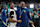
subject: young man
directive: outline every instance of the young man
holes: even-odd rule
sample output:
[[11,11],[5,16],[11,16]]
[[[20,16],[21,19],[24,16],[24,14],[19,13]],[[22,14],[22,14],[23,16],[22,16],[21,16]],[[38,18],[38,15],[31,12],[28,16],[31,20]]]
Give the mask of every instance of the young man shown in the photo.
[[14,4],[12,3],[10,4],[9,15],[9,22],[8,27],[16,27],[17,22],[19,22],[20,24],[21,20],[17,20],[16,15],[16,13],[14,9]]
[[5,8],[1,10],[1,20],[3,24],[2,23],[3,27],[5,27],[8,25],[5,25],[7,16],[7,6],[5,6]]
[[29,27],[29,19],[31,19],[29,15],[29,10],[27,8],[23,8],[25,7],[25,2],[21,2],[20,4],[20,8],[18,8],[17,12],[16,10],[17,14],[17,20],[22,20],[22,22],[17,24],[17,27]]
[[40,9],[34,9],[32,15],[33,19],[32,19],[34,23],[35,27],[39,27],[39,13],[38,15],[39,11],[38,10]]

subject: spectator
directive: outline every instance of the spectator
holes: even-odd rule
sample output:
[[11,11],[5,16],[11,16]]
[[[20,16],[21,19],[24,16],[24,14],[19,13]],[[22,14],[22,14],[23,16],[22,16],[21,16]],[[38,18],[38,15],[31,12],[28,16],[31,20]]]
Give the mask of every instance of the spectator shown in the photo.
[[39,17],[38,10],[35,9],[35,11],[34,9],[32,15],[35,17],[33,19],[35,27],[38,27],[39,26],[38,22],[39,23],[38,19]]

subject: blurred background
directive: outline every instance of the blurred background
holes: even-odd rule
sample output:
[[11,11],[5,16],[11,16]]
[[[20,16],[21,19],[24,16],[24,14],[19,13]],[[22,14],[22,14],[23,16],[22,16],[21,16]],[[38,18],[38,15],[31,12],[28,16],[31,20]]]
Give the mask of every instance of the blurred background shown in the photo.
[[[1,25],[1,11],[5,7],[6,4],[9,9],[9,5],[11,2],[14,3],[14,5],[16,8],[19,8],[20,2],[23,1],[27,4],[25,4],[25,8],[28,8],[29,9],[29,13],[32,18],[32,21],[33,21],[36,27],[40,27],[40,0],[0,0],[0,25]],[[35,14],[38,13],[39,15]],[[34,12],[34,13],[33,13]],[[33,14],[33,15],[32,14]],[[31,15],[32,15],[32,16]]]

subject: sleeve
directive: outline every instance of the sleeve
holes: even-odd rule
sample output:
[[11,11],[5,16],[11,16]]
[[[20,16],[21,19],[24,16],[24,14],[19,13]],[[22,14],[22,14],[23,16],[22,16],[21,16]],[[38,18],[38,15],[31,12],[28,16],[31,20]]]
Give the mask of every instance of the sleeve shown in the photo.
[[40,14],[39,10],[38,13],[39,14]]
[[32,20],[32,19],[29,14],[29,10],[27,13],[29,19]]
[[8,10],[8,17],[10,17],[10,7]]
[[1,10],[1,19],[3,22],[4,11],[5,10]]
[[16,14],[17,15],[19,10],[20,9],[17,9]]
[[16,21],[17,19],[16,12],[14,10],[14,15]]

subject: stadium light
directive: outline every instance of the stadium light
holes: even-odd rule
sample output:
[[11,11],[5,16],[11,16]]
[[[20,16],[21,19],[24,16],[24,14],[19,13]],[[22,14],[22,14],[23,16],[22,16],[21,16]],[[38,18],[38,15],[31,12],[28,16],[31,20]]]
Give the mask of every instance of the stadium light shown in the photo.
[[34,8],[34,4],[29,4],[29,8],[33,9]]

